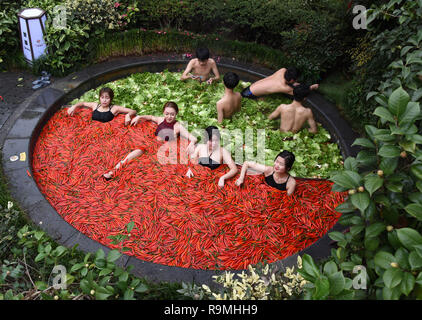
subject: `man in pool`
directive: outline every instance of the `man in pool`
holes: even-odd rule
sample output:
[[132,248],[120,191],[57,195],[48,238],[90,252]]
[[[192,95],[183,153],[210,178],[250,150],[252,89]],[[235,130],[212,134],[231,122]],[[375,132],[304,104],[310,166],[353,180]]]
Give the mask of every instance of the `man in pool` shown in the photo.
[[[216,62],[210,56],[208,48],[198,48],[196,51],[196,58],[190,60],[185,70],[180,79],[183,81],[189,79],[194,79],[203,82],[205,81],[209,84],[220,79],[220,76],[217,67]],[[214,75],[214,77],[211,77],[211,70]]]
[[303,102],[309,94],[311,90],[309,86],[304,84],[300,84],[294,87],[293,92],[294,99],[292,103],[287,105],[283,104],[279,105],[275,111],[269,115],[269,119],[272,120],[280,117],[281,122],[280,125],[280,131],[285,132],[291,132],[295,133],[299,131],[302,127],[305,122],[307,122],[309,126],[309,132],[313,133],[317,133],[317,126],[312,113],[311,109],[305,108],[302,104]]
[[[250,86],[244,89],[241,94],[244,98],[256,99],[263,95],[266,95],[276,93],[285,93],[293,96],[293,86],[298,85],[297,80],[299,77],[299,71],[293,67],[288,68],[283,68],[271,75],[254,83]],[[317,84],[310,86],[310,90],[316,90],[320,86]]]
[[241,106],[241,96],[239,92],[234,92],[233,90],[237,85],[239,83],[239,79],[238,75],[232,72],[229,72],[224,75],[223,80],[225,87],[225,93],[223,97],[216,103],[218,118],[218,123],[222,123],[223,119],[231,118],[233,114],[239,111]]

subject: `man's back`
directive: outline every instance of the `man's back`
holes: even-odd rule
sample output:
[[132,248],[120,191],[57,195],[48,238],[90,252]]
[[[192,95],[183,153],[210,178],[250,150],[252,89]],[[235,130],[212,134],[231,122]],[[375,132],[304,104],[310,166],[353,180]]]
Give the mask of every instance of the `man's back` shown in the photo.
[[290,104],[281,104],[269,117],[269,119],[274,119],[280,117],[280,131],[285,132],[291,132],[295,133],[301,130],[306,121],[309,125],[309,132],[313,133],[317,133],[317,127],[311,109],[303,107],[300,102],[294,101]]
[[223,119],[227,119],[232,117],[232,115],[240,110],[241,104],[241,96],[239,92],[234,92],[231,94],[225,94],[217,103],[218,120],[220,124],[221,123]]

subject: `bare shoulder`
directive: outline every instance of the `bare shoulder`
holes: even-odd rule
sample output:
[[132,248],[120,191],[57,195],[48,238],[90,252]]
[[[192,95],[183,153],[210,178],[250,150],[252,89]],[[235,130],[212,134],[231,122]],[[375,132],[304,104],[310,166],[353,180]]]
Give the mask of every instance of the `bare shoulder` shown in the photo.
[[293,176],[290,176],[289,180],[288,180],[287,184],[291,186],[295,186],[296,185],[296,181]]
[[273,171],[273,167],[269,166],[265,166],[265,168],[264,172],[263,172],[265,176],[266,176],[270,175]]
[[86,106],[94,110],[96,109],[99,104],[98,102],[83,102],[84,106]]
[[209,57],[208,62],[210,65],[216,65],[216,63],[214,59],[210,58]]

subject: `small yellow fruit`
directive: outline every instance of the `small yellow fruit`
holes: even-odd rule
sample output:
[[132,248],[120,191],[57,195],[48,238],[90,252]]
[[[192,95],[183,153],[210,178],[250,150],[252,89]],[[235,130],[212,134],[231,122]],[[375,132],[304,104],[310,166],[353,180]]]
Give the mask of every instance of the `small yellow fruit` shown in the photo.
[[378,170],[377,172],[378,176],[382,177],[384,174],[385,173],[381,170]]
[[58,295],[54,296],[54,300],[58,300],[60,298],[57,296]]
[[389,233],[390,232],[394,229],[394,227],[390,225],[386,227],[386,229]]
[[364,192],[365,190],[363,186],[360,186],[358,189],[359,192]]
[[399,266],[396,262],[391,262],[390,266],[391,264],[391,267],[396,268],[400,267]]
[[351,189],[348,191],[349,195],[352,195],[356,193],[356,190],[355,189]]
[[90,293],[92,295],[96,294],[95,293],[95,290],[91,290]]
[[406,158],[407,156],[407,155],[406,151],[402,151],[400,154],[401,159],[402,158]]

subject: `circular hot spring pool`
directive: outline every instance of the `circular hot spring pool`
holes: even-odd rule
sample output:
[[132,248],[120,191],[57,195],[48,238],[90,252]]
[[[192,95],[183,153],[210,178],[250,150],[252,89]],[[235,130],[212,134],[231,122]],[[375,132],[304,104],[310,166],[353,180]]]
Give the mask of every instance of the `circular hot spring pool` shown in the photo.
[[[297,134],[283,134],[278,131],[279,121],[268,121],[267,116],[281,103],[288,103],[289,97],[275,95],[260,101],[242,101],[242,108],[232,119],[217,123],[215,104],[225,90],[222,83],[207,85],[192,81],[182,82],[178,80],[186,62],[179,59],[142,59],[117,60],[92,67],[63,79],[36,99],[15,123],[20,126],[26,121],[21,117],[31,111],[34,117],[27,117],[28,145],[28,168],[21,162],[21,168],[11,168],[15,163],[6,162],[18,148],[17,137],[11,136],[16,129],[12,128],[5,142],[5,173],[9,176],[26,169],[27,189],[35,187],[38,200],[29,212],[30,217],[58,241],[68,246],[78,244],[82,250],[89,251],[116,249],[123,253],[120,265],[134,265],[134,273],[154,280],[210,282],[213,275],[228,269],[237,273],[251,265],[263,262],[288,266],[295,263],[297,255],[308,253],[318,259],[330,255],[330,242],[327,232],[342,229],[337,222],[341,214],[334,209],[344,201],[345,194],[331,191],[332,184],[327,178],[330,172],[341,168],[342,160],[353,153],[349,142],[354,133],[349,134],[337,114],[329,114],[325,100],[313,93],[308,100],[319,126],[317,135],[309,135],[306,128]],[[296,160],[291,172],[297,181],[296,191],[290,196],[266,185],[263,175],[249,174],[240,188],[235,183],[238,175],[226,181],[224,187],[218,186],[219,178],[230,170],[225,163],[215,170],[198,165],[187,157],[183,138],[166,144],[153,136],[157,125],[150,121],[144,121],[135,126],[125,126],[123,114],[106,123],[91,121],[91,110],[79,108],[72,117],[67,114],[67,106],[78,101],[98,101],[98,91],[103,86],[111,87],[116,94],[113,103],[137,110],[138,114],[161,115],[165,101],[175,101],[179,106],[178,118],[192,133],[216,124],[226,137],[224,146],[230,150],[240,172],[242,160],[253,160],[270,165],[280,149],[295,152]],[[250,66],[221,63],[218,68],[222,76],[229,71],[237,72],[241,80],[236,91],[269,74]],[[106,182],[102,177],[131,151],[142,148],[142,155],[126,163]],[[260,158],[256,150],[259,129],[264,140]],[[249,146],[244,134],[248,127],[253,137]],[[27,203],[35,201],[26,197],[21,203],[24,207]]]

